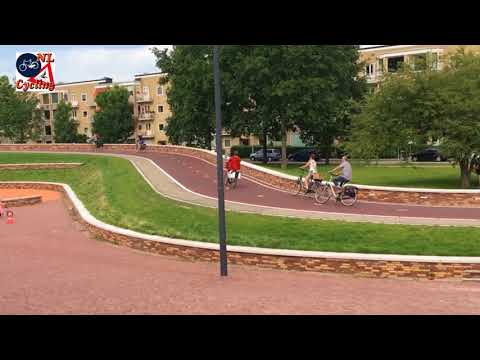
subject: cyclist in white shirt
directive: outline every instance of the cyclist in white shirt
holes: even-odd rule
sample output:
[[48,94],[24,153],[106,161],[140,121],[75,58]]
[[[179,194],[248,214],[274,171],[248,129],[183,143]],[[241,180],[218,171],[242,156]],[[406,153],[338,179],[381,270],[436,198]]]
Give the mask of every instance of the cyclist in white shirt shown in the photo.
[[306,189],[309,189],[309,184],[311,180],[317,172],[317,164],[315,160],[315,153],[311,153],[308,162],[304,165],[299,168],[304,169],[308,168],[308,174],[304,179],[304,184]]

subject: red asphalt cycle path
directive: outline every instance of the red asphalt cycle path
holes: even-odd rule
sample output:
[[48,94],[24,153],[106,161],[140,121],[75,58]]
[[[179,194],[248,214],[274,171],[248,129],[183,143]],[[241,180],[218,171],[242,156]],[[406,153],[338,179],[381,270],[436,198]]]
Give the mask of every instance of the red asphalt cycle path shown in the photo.
[[[360,201],[351,207],[344,206],[340,203],[336,203],[334,199],[330,199],[328,203],[323,205],[317,204],[312,198],[298,196],[261,185],[243,176],[235,190],[225,190],[225,200],[263,206],[300,210],[367,215],[388,216],[455,219],[480,219],[480,208],[434,207],[400,204],[395,204],[364,202]],[[150,159],[185,187],[197,193],[211,197],[217,198],[216,178],[216,167],[212,164],[200,159],[184,155],[152,153],[145,152],[136,154]]]
[[[480,208],[442,207],[436,207],[402,204],[378,203],[358,201],[353,207],[346,207],[332,199],[327,203],[322,205],[317,203],[311,198],[303,196],[296,196],[292,194],[262,185],[243,176],[234,190],[225,190],[225,200],[255,205],[278,208],[346,214],[424,218],[480,220]],[[168,154],[152,152],[120,151],[106,151],[98,148],[94,153],[107,153],[139,156],[149,158],[176,180],[191,191],[217,199],[216,174],[216,169],[215,165],[198,158],[186,155],[176,154]]]

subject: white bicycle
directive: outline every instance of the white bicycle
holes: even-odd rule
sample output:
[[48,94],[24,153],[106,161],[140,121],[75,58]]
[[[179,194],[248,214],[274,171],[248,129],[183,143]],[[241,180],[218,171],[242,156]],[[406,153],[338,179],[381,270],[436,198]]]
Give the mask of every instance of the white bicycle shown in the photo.
[[340,191],[337,193],[334,188],[335,186],[333,182],[333,174],[329,171],[330,177],[329,181],[322,181],[315,191],[315,199],[319,204],[324,204],[333,196],[337,202],[341,202],[344,206],[352,206],[356,203],[358,196],[358,188],[350,185],[345,185],[345,183],[340,184]]
[[38,69],[40,66],[41,65],[37,62],[39,61],[33,61],[30,59],[28,60],[24,60],[22,64],[19,65],[19,70],[23,72],[27,70],[28,69]]

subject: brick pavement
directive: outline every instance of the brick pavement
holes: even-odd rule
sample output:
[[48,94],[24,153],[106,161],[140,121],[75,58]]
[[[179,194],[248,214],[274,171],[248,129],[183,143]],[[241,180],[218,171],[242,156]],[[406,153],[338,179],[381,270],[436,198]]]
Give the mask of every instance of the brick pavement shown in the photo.
[[60,201],[52,201],[41,204],[17,209],[17,223],[13,225],[0,224],[0,314],[478,314],[480,310],[480,284],[443,281],[429,282],[423,281],[355,278],[351,276],[277,271],[240,266],[230,266],[230,277],[222,280],[218,275],[218,264],[212,263],[182,261],[134,251],[94,240],[79,224],[73,221]]

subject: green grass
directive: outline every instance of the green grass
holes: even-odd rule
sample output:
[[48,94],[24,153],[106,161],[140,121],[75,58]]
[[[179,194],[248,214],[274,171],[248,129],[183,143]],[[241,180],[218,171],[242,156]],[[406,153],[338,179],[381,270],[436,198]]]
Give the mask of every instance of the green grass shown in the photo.
[[[460,173],[458,168],[450,165],[442,166],[418,166],[412,165],[384,166],[352,164],[353,174],[353,183],[365,185],[386,186],[392,186],[416,188],[455,189],[460,188]],[[297,176],[304,174],[298,165],[289,164],[287,170],[282,170],[280,164],[269,164],[265,165],[261,164],[262,166],[292,175]],[[321,164],[317,169],[323,176],[328,178],[328,171],[337,166],[335,165],[326,166]],[[478,188],[478,182],[477,177],[472,175],[471,180],[472,188]]]
[[[154,192],[127,160],[119,158],[96,156],[49,154],[14,154],[0,153],[0,162],[33,162],[37,161],[60,162],[84,162],[82,167],[73,169],[28,171],[24,170],[0,171],[0,181],[45,181],[60,182],[69,184],[92,214],[101,220],[114,225],[147,233],[207,242],[217,242],[217,210],[188,205],[166,199]],[[474,256],[480,256],[480,230],[475,228],[452,228],[352,223],[337,221],[307,220],[234,213],[228,212],[227,217],[228,244],[260,247],[326,251],[398,254]]]

